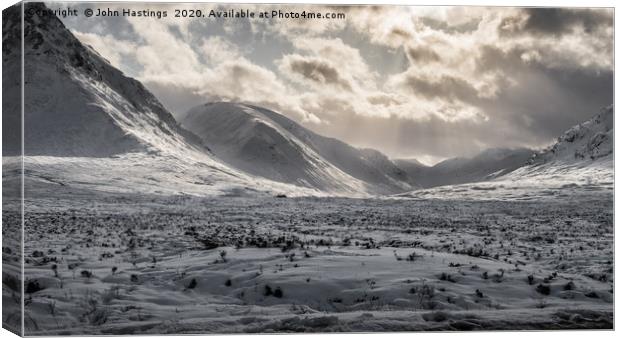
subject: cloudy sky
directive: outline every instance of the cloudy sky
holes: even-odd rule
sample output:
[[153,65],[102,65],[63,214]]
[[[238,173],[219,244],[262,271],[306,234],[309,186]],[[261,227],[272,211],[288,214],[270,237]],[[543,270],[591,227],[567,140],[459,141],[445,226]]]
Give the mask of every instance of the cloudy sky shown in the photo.
[[[274,6],[241,5],[222,8],[207,4],[178,5],[153,5],[131,4],[134,9],[168,10],[168,17],[161,20],[149,18],[120,18],[62,19],[74,34],[127,74],[141,80],[177,118],[195,105],[216,100],[251,102],[280,112],[321,134],[338,138],[355,146],[377,148],[393,158],[417,158],[427,163],[454,156],[470,156],[491,147],[544,147],[569,127],[593,116],[600,107],[613,103],[613,11],[609,9],[541,9],[494,7],[420,7],[380,6],[327,7],[292,5],[274,7],[287,11],[342,12],[347,19],[196,19],[172,17],[174,8],[200,9],[204,11],[237,8],[270,12]],[[125,8],[127,4],[97,4],[98,7]]]

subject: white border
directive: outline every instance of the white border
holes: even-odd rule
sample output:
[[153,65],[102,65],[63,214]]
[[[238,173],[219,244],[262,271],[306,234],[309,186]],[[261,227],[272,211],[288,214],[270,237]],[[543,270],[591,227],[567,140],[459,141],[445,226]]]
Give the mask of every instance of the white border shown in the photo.
[[[311,0],[307,1],[293,0],[270,0],[266,1],[254,0],[233,1],[199,1],[210,3],[301,3],[328,4],[350,4],[413,5],[456,5],[485,6],[542,7],[611,7],[615,9],[616,3],[612,0],[528,0],[509,1],[489,0],[444,0],[438,3],[434,3],[428,0],[424,1],[406,0],[389,0],[385,2],[378,0]],[[428,333],[424,332],[406,333],[345,333],[336,335],[340,337],[363,337],[368,338],[391,337],[473,337],[477,336],[496,337],[518,337],[525,335],[529,337],[552,338],[560,337],[565,338],[575,338],[584,336],[593,337],[613,337],[617,334],[613,331],[587,331],[574,330],[570,331],[508,331],[504,332],[490,331],[485,331],[449,333],[437,332]],[[615,203],[619,193],[614,188],[614,225],[618,223],[618,209]],[[207,337],[256,337],[256,335],[203,335]],[[148,338],[155,337],[184,338],[188,335],[169,335],[155,336],[141,335],[140,337]],[[614,234],[614,268],[618,260],[617,240]],[[619,50],[614,26],[614,71],[615,73],[615,56]],[[12,333],[0,328],[0,338],[16,336]],[[8,0],[0,0],[3,10],[16,2]],[[149,1],[135,1],[138,2],[192,2],[190,1],[168,0],[153,0]],[[326,334],[303,334],[303,337],[325,337]],[[614,72],[614,103],[617,95],[616,77]],[[616,315],[615,306],[618,302],[618,294],[614,291],[614,315]],[[301,335],[278,334],[279,337],[301,337]],[[618,139],[614,137],[614,149],[618,149]],[[617,130],[619,121],[614,118],[614,129]],[[614,156],[614,168],[617,168],[618,157]],[[618,318],[614,316],[614,327],[618,327]],[[618,14],[614,9],[614,23],[617,22]],[[277,336],[273,334],[261,334],[261,336]],[[135,2],[133,1],[113,1],[104,2]],[[97,2],[92,0],[85,0],[80,2]],[[2,134],[0,121],[0,145]],[[0,92],[0,103],[3,97]],[[23,66],[22,68],[22,84],[23,82]],[[22,183],[22,197],[23,195],[23,181]],[[22,218],[23,216],[23,202],[22,204]],[[23,226],[22,228],[22,242],[23,240]],[[23,259],[22,261],[22,274],[23,272]],[[0,186],[0,197],[2,191]],[[0,71],[2,67],[0,63]]]

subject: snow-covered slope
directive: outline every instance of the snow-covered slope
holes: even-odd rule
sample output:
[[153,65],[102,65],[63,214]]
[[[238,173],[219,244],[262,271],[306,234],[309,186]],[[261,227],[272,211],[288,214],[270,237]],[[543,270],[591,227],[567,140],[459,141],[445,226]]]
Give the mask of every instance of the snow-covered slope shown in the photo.
[[550,198],[568,198],[574,195],[607,195],[613,192],[614,177],[613,164],[613,105],[602,109],[600,113],[589,120],[571,128],[558,138],[557,142],[548,148],[536,154],[524,165],[506,174],[490,180],[476,183],[447,185],[399,195],[403,197],[430,198],[462,198],[485,199],[526,200]]
[[308,130],[282,115],[267,109],[241,103],[217,102],[198,106],[190,110],[183,121],[183,126],[200,137],[205,145],[217,156],[233,166],[251,174],[282,182],[329,191],[334,189],[361,190],[371,193],[386,193],[403,191],[413,188],[407,181],[406,174],[384,155],[375,150],[365,149],[358,149],[338,140],[321,136]]
[[427,166],[415,160],[395,160],[395,163],[406,172],[409,177],[420,186],[424,188],[439,186],[483,181],[493,179],[511,172],[527,163],[534,153],[532,150],[521,148],[513,149],[496,148],[489,149],[471,158],[454,158],[443,161],[433,166]]
[[609,106],[602,109],[599,114],[587,121],[571,128],[558,138],[556,143],[536,156],[531,162],[532,164],[561,163],[567,164],[570,163],[582,162],[586,163],[604,158],[613,154],[613,106]]
[[[24,94],[24,147],[25,187],[30,195],[41,194],[67,187],[99,191],[174,194],[186,193],[199,195],[240,194],[247,192],[265,192],[269,194],[305,195],[323,193],[250,176],[224,164],[206,149],[195,135],[181,128],[168,111],[140,82],[125,76],[89,47],[84,45],[53,15],[26,15],[24,25]],[[21,88],[21,4],[3,11],[3,96],[19,98]],[[3,159],[6,164],[3,182],[7,184],[19,179],[19,160],[9,158],[21,154],[21,128],[20,99],[3,101]],[[25,12],[47,9],[42,3],[26,3]]]
[[542,182],[562,182],[566,184],[607,185],[613,184],[613,136],[614,130],[613,125],[614,113],[613,105],[604,108],[595,116],[589,120],[573,127],[560,136],[555,144],[535,155],[526,166],[521,167],[506,176],[506,180],[538,180]]
[[[105,156],[132,151],[157,150],[168,147],[185,147],[190,135],[179,128],[173,117],[141,83],[125,76],[89,47],[83,45],[67,30],[59,19],[51,15],[26,15],[24,35],[24,103],[24,145],[26,155],[79,156]],[[21,33],[20,8],[15,6],[3,12],[3,62],[4,66],[3,83],[5,94],[14,97],[19,96],[21,77],[20,37]],[[20,108],[18,100],[12,100],[3,107],[3,114],[9,122],[19,121]],[[7,148],[7,154],[19,153],[19,149],[14,149],[19,135],[16,128],[7,128],[5,138],[12,147]],[[46,9],[42,3],[27,3],[25,9]]]

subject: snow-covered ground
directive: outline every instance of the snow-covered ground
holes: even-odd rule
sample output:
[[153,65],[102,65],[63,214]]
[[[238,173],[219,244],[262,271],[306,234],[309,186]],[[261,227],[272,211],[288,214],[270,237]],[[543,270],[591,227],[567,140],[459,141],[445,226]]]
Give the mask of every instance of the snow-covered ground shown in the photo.
[[[613,316],[613,235],[612,194],[582,192],[565,198],[529,201],[506,201],[355,199],[320,197],[292,198],[258,197],[209,197],[140,195],[101,193],[86,198],[83,193],[59,190],[26,199],[26,328],[28,334],[85,334],[319,331],[366,331],[577,328],[611,328]],[[5,225],[19,214],[4,212]],[[15,302],[5,286],[4,303]]]
[[[218,163],[206,163],[195,159],[163,154],[128,153],[104,158],[32,156],[24,157],[25,195],[30,196],[46,195],[51,190],[70,190],[76,193],[80,192],[88,196],[93,193],[116,193],[168,195],[227,196],[271,196],[282,194],[289,196],[326,196],[326,192],[281,183],[253,177],[239,172],[235,173],[227,170]],[[21,165],[19,157],[5,158],[4,181],[18,180]]]
[[613,158],[610,156],[604,159],[589,163],[560,163],[556,162],[551,165],[527,166],[520,168],[509,174],[493,180],[474,183],[442,186],[428,189],[419,190],[393,196],[399,198],[420,198],[492,200],[503,200],[508,201],[552,199],[560,199],[573,198],[573,196],[591,195],[612,196],[614,187]]

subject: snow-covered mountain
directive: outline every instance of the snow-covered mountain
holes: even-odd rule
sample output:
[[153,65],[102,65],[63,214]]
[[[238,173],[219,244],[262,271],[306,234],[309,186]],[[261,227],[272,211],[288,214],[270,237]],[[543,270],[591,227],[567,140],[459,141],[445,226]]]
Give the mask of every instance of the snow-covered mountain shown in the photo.
[[[607,174],[612,163],[613,137],[613,107],[608,107],[593,119],[567,131],[555,145],[531,159],[528,165],[523,165],[532,153],[528,150],[493,149],[469,159],[451,159],[430,167],[406,160],[393,161],[378,151],[370,149],[358,149],[338,140],[318,135],[276,112],[248,104],[219,102],[198,106],[189,112],[180,125],[158,100],[137,80],[127,77],[88,46],[83,44],[53,15],[26,15],[24,21],[24,132],[25,166],[29,187],[53,185],[93,188],[108,191],[137,191],[157,193],[226,194],[231,192],[235,195],[258,191],[270,194],[364,196],[375,194],[390,194],[443,185],[550,175],[574,172],[575,168],[601,168]],[[21,8],[17,5],[3,11],[3,96],[18,98],[21,94]],[[19,155],[21,148],[21,108],[19,100],[3,100],[3,157]],[[27,14],[31,9],[46,11],[45,4],[25,3]],[[17,175],[20,161],[14,160],[14,171],[4,171]]]
[[[158,150],[168,147],[186,147],[192,136],[179,127],[173,117],[161,104],[140,82],[125,76],[89,47],[84,45],[67,30],[59,19],[52,15],[28,15],[24,15],[24,146],[26,155],[75,156],[107,156],[131,151]],[[3,12],[3,66],[3,87],[8,97],[19,97],[21,77],[21,37],[20,6],[14,6]],[[4,100],[3,114],[8,126],[19,125],[20,100]],[[19,128],[6,128],[4,134],[6,145],[5,154],[19,154]],[[26,3],[25,12],[47,9],[42,3]]]
[[460,198],[483,199],[526,200],[553,198],[566,198],[586,192],[590,194],[608,194],[613,190],[614,180],[613,155],[613,105],[602,109],[600,113],[589,120],[569,129],[551,146],[535,154],[523,165],[505,174],[495,176],[490,179],[462,184],[442,185],[398,195],[401,197],[428,198]]
[[[66,187],[111,192],[180,194],[186,193],[199,195],[260,193],[313,194],[321,193],[250,176],[224,164],[206,149],[195,135],[183,129],[157,99],[137,80],[127,77],[88,46],[83,44],[53,15],[28,15],[24,16],[24,161],[26,190],[40,189],[39,193],[58,192]],[[21,3],[3,11],[3,97],[19,98],[21,94]],[[4,184],[19,179],[21,160],[15,156],[21,155],[21,102],[17,99],[3,101],[3,142]],[[25,3],[24,13],[48,10],[43,3]]]
[[[273,169],[258,160],[245,167],[231,166],[214,155],[204,144],[217,148],[217,143],[205,142],[180,126],[160,102],[137,80],[127,77],[90,47],[83,44],[53,15],[26,15],[24,22],[24,144],[27,179],[29,188],[49,185],[80,186],[108,191],[139,191],[151,193],[234,194],[257,191],[273,194],[284,193],[288,195],[326,195],[365,196],[376,193],[392,192],[401,184],[403,192],[411,187],[384,174],[384,165],[398,174],[398,169],[385,157],[375,151],[357,151],[363,159],[348,155],[347,151],[355,149],[337,141],[303,134],[303,127],[295,134],[296,125],[278,119],[275,113],[270,116],[271,125],[280,124],[277,128],[252,128],[249,137],[260,158],[262,146],[270,144],[272,138],[283,142],[274,155],[276,162],[283,160],[285,168],[277,177]],[[7,97],[19,97],[21,89],[21,7],[15,6],[3,12],[3,94]],[[5,100],[3,106],[4,138],[3,156],[15,156],[21,153],[20,100]],[[48,11],[43,3],[26,3],[24,12]],[[341,166],[350,170],[355,176],[332,164],[326,157],[342,159]],[[267,116],[269,112],[257,107],[248,108]],[[296,141],[285,146],[293,134]],[[248,170],[256,166],[263,171]],[[330,148],[319,155],[321,148]],[[307,145],[311,139],[317,144]],[[345,164],[350,159],[358,161]]]
[[433,166],[427,166],[415,160],[395,160],[396,164],[405,171],[411,180],[424,188],[446,185],[476,182],[490,180],[509,173],[526,164],[535,152],[524,148],[511,149],[501,148],[494,148],[486,150],[479,154],[470,158],[452,158],[438,163]]
[[280,114],[264,108],[240,103],[218,102],[197,106],[190,110],[182,122],[183,126],[200,137],[205,145],[217,156],[232,166],[251,174],[282,182],[325,190],[340,189],[357,190],[361,189],[373,193],[390,193],[409,190],[414,187],[408,183],[407,175],[384,155],[376,150],[366,149],[358,149],[338,140],[318,135]]
[[602,109],[599,114],[587,121],[571,128],[558,138],[556,143],[533,158],[531,164],[538,165],[552,162],[569,163],[584,162],[586,163],[604,158],[613,155],[613,106],[609,106]]
[[533,179],[543,181],[563,181],[567,183],[601,184],[605,185],[613,184],[613,137],[614,129],[613,125],[614,113],[613,105],[604,108],[595,116],[589,120],[571,128],[558,138],[557,142],[548,148],[534,155],[527,165],[520,168],[507,175],[506,180],[520,180]]

